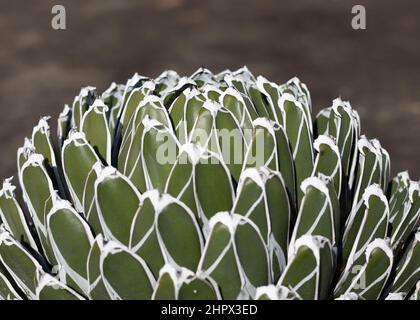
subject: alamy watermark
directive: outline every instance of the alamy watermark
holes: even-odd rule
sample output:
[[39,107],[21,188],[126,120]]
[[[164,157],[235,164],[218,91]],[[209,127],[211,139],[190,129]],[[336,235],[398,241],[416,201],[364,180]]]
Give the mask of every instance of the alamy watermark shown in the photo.
[[62,5],[54,5],[51,10],[52,18],[51,23],[51,27],[55,30],[66,30],[66,10],[64,6]]
[[355,30],[365,30],[366,28],[366,10],[365,6],[361,5],[354,5],[352,8],[351,12],[353,16],[351,23],[352,28]]

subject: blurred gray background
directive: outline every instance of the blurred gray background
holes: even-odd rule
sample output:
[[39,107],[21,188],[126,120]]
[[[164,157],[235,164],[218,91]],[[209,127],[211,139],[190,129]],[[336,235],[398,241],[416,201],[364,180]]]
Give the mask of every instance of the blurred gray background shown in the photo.
[[[226,68],[232,69],[247,65],[255,75],[261,74],[273,81],[281,83],[297,75],[308,85],[312,95],[315,111],[330,105],[337,95],[350,100],[362,117],[362,131],[370,137],[377,137],[390,153],[393,173],[407,168],[413,178],[420,179],[420,39],[420,0],[390,1],[328,0],[260,1],[229,0],[195,1],[181,0],[137,1],[119,0],[75,1],[54,1],[0,0],[0,177],[15,175],[16,151],[42,115],[50,115],[56,118],[65,103],[71,103],[81,86],[93,85],[102,91],[113,81],[124,82],[136,71],[147,76],[156,76],[164,69],[175,69],[181,74],[190,74],[202,65],[216,72]],[[367,31],[356,31],[351,28],[351,7],[356,4],[365,4],[367,11]],[[54,31],[51,27],[51,9],[54,4],[63,4],[67,11],[67,31]]]

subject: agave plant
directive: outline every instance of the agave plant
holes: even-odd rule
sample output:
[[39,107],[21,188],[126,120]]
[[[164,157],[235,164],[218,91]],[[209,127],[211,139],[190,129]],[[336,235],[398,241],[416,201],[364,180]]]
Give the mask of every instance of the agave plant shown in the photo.
[[[417,228],[420,214],[420,183],[411,180],[405,171],[390,181],[390,157],[378,140],[371,140],[362,135],[359,116],[349,103],[338,99],[313,118],[311,96],[305,84],[294,78],[280,86],[260,76],[256,78],[245,68],[214,74],[202,68],[189,77],[179,77],[174,71],[166,71],[155,80],[135,74],[125,85],[113,84],[99,96],[94,87],[83,87],[70,108],[66,105],[58,120],[58,136],[55,140],[50,133],[49,118],[42,118],[17,153],[18,182],[22,193],[16,193],[12,178],[6,179],[0,192],[0,297],[8,299],[419,299],[420,259],[420,232]],[[26,207],[21,206],[16,198],[21,194]]]

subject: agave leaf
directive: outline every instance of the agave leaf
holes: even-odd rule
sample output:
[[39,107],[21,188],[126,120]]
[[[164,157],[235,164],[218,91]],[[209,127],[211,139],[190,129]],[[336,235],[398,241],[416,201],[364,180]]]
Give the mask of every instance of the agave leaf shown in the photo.
[[72,128],[80,129],[81,122],[84,114],[87,110],[89,106],[93,103],[97,95],[95,87],[87,86],[88,87],[83,87],[80,91],[79,95],[75,97],[72,107]]
[[165,260],[158,239],[156,227],[156,213],[160,210],[159,206],[160,196],[157,190],[152,190],[145,193],[141,196],[141,206],[134,217],[131,227],[130,232],[129,248],[134,252],[144,259],[155,277],[157,278],[160,270],[164,266]]
[[256,118],[256,114],[254,110],[248,108],[243,97],[240,92],[233,88],[234,87],[229,87],[220,95],[219,99],[219,103],[222,105],[234,115],[237,121],[244,132],[244,137],[247,143],[249,143],[252,136],[248,133],[253,129],[252,121]]
[[[168,115],[159,98],[151,95],[146,97],[140,104],[136,112],[130,132],[127,132],[126,137],[123,141],[118,158],[118,169],[133,181],[133,182],[141,192],[146,191],[149,183],[145,177],[149,173],[145,170],[149,168],[155,184],[163,177],[156,178],[156,173],[154,169],[161,170],[166,174],[169,166],[165,161],[173,163],[176,157],[173,153],[177,151],[177,140],[174,136]],[[149,163],[149,167],[145,166]],[[168,152],[167,157],[165,152]]]
[[224,76],[224,80],[229,86],[233,86],[239,91],[243,94],[247,94],[248,92],[249,87],[256,82],[256,78],[255,77],[246,66],[243,67],[231,73]]
[[48,274],[44,274],[40,280],[38,285],[36,289],[36,296],[37,300],[85,300],[85,298],[69,287]]
[[81,124],[81,131],[84,132],[86,138],[89,143],[100,157],[105,163],[111,163],[111,136],[110,134],[107,116],[108,108],[101,99],[96,99],[94,103],[90,106],[88,111],[83,116]]
[[191,79],[187,77],[183,77],[181,78],[180,78],[176,85],[170,89],[166,91],[164,95],[162,95],[165,107],[169,109],[171,109],[172,105],[176,101],[178,97],[184,93],[184,92],[197,87],[197,84]]
[[304,180],[301,185],[304,195],[293,232],[289,248],[289,259],[294,255],[295,249],[295,241],[305,235],[316,235],[325,237],[332,246],[337,246],[339,241],[340,229],[340,220],[337,196],[334,189],[331,193],[328,187],[328,180],[323,179],[316,177],[311,177]]
[[193,81],[195,81],[197,85],[201,87],[202,86],[205,84],[210,83],[214,83],[215,81],[214,74],[209,70],[205,68],[201,67],[193,73],[190,77]]
[[334,257],[331,245],[328,239],[321,236],[304,235],[295,241],[293,256],[291,257],[287,266],[279,281],[278,285],[284,286],[297,293],[302,299],[311,300],[326,299],[328,296],[335,265]]
[[176,137],[170,129],[153,120],[147,121],[146,118],[143,122],[145,127],[143,133],[142,142],[142,150],[140,159],[143,163],[143,168],[146,184],[148,190],[157,189],[162,193],[164,189],[172,166],[176,160],[176,158],[178,151],[178,142]]
[[349,102],[341,100],[341,98],[336,98],[333,102],[331,109],[328,127],[328,131],[331,136],[335,137],[338,149],[339,149],[342,162],[343,172],[348,176],[350,176],[350,171],[352,163],[352,153],[356,151],[354,147],[357,142],[358,137],[357,135],[357,123],[355,119]]
[[269,258],[267,250],[265,246],[263,238],[257,226],[250,220],[239,215],[234,215],[233,218],[236,224],[235,228],[234,241],[235,246],[239,262],[243,269],[244,275],[246,277],[248,284],[252,287],[248,289],[252,295],[255,288],[269,284],[271,280],[270,271]]
[[238,193],[232,211],[234,213],[240,214],[248,218],[256,224],[262,236],[270,251],[273,274],[274,278],[278,279],[280,272],[285,268],[289,236],[291,214],[291,210],[287,193],[283,180],[279,174],[264,167],[259,168],[261,169],[249,168],[242,172],[238,187]]
[[177,300],[178,294],[178,278],[177,271],[170,264],[166,264],[165,266],[161,268],[159,277],[157,281],[155,289],[153,293],[152,300]]
[[[89,252],[93,242],[94,238],[90,230],[89,226],[79,215],[74,209],[69,202],[63,200],[59,200],[54,203],[54,206],[49,213],[47,217],[48,236],[53,248],[56,257],[59,262],[65,269],[67,275],[82,289],[84,293],[88,294],[88,285],[86,265]],[[77,250],[73,250],[76,246]]]
[[339,282],[335,291],[335,296],[348,293],[353,292],[360,296],[362,299],[371,300],[378,300],[390,275],[393,264],[393,253],[388,243],[384,239],[376,239],[368,245],[365,251],[365,262],[352,270],[351,271],[351,275],[343,282]]
[[340,154],[338,148],[332,139],[329,136],[321,135],[314,141],[314,148],[317,152],[314,168],[312,175],[317,177],[320,173],[332,180],[338,197],[340,198],[342,185],[342,170]]
[[101,94],[101,98],[106,105],[109,109],[110,110],[114,107],[122,104],[122,96],[124,92],[125,88],[125,85],[118,84],[114,82],[112,82],[110,86]]
[[332,109],[330,106],[329,108],[325,108],[320,111],[316,116],[314,125],[315,129],[315,137],[319,137],[321,135],[328,135],[329,129],[329,120],[331,113]]
[[45,161],[44,165],[48,168],[52,168],[57,166],[57,162],[55,156],[54,150],[50,134],[50,128],[48,123],[49,117],[45,117],[40,119],[38,125],[33,128],[32,137],[32,142],[36,153],[40,154],[44,157]]
[[259,117],[263,117],[269,119],[273,121],[276,121],[276,117],[273,111],[273,108],[271,107],[267,98],[262,92],[258,90],[257,86],[254,84],[249,84],[251,85],[247,85],[247,89],[250,99],[251,99],[256,111],[259,116]]
[[7,271],[19,287],[25,294],[27,296],[34,299],[36,295],[36,288],[39,282],[39,278],[43,273],[43,269],[37,260],[18,242],[5,230],[1,230],[0,237],[0,258],[1,262]]
[[197,206],[198,214],[203,222],[207,221],[218,212],[231,210],[234,198],[234,191],[230,173],[228,169],[219,155],[202,149],[195,157],[196,161],[194,169],[194,190]]
[[120,123],[122,131],[121,136],[125,137],[127,131],[132,123],[137,109],[145,97],[153,92],[155,88],[155,84],[150,81],[146,81],[139,87],[133,89],[129,94],[126,102],[122,111],[120,119]]
[[100,271],[107,290],[112,299],[142,300],[149,299],[152,297],[153,289],[156,283],[151,272],[142,258],[141,258],[122,246],[118,245],[116,242],[110,241],[104,247],[101,253],[100,262]]
[[113,144],[112,144],[111,157],[112,158],[111,161],[113,160],[112,155],[114,154],[112,151],[113,150],[114,150],[117,145],[118,144],[114,143],[116,141],[114,137],[116,136],[116,130],[118,123],[118,116],[120,113],[122,108],[121,105],[117,105],[113,107],[112,107],[109,112],[109,121],[108,123],[110,134],[111,135]]
[[382,191],[378,185],[372,185],[365,189],[363,196],[364,203],[357,212],[352,212],[346,224],[345,231],[343,237],[343,259],[346,264],[346,271],[348,271],[356,265],[362,265],[365,261],[364,253],[368,245],[377,238],[385,238],[389,219],[389,209],[388,202]]
[[381,156],[379,150],[373,145],[371,141],[367,140],[365,137],[361,137],[357,144],[359,152],[359,162],[353,199],[352,212],[357,211],[362,204],[363,201],[362,196],[364,192],[367,187],[373,184],[380,184],[381,178],[380,179]]
[[199,276],[192,276],[184,281],[181,285],[179,291],[178,298],[181,300],[218,300],[220,297],[217,291],[217,284],[209,279],[203,278]]
[[194,174],[196,155],[200,153],[199,148],[192,144],[183,144],[180,148],[178,157],[171,170],[165,187],[165,193],[168,193],[182,202],[189,207],[189,208],[194,214],[200,224],[202,221],[198,214],[194,188]]
[[404,203],[404,206],[399,215],[394,218],[393,228],[391,236],[391,244],[393,248],[394,252],[398,253],[406,242],[412,232],[418,224],[420,216],[420,184],[417,182],[410,182],[408,194],[408,201]]
[[178,82],[180,77],[179,76],[175,71],[171,70],[167,70],[163,72],[155,79],[156,86],[155,91],[157,92],[162,96],[164,96],[166,92],[170,90],[174,87],[175,87]]
[[160,274],[153,297],[154,300],[212,300],[220,299],[220,294],[217,288],[217,284],[210,278],[200,275],[195,274],[190,270],[183,268],[178,270],[170,264],[166,264],[161,270]]
[[228,87],[226,84],[222,83],[218,83],[214,82],[215,83],[205,83],[201,88],[200,86],[199,91],[203,94],[206,99],[206,100],[210,100],[213,102],[219,102],[220,97]]
[[390,210],[390,222],[393,223],[395,219],[399,220],[402,218],[397,218],[403,214],[404,210],[404,205],[408,200],[409,192],[410,178],[407,171],[398,173],[396,177],[392,180],[389,192],[390,196],[389,204]]
[[156,226],[158,239],[163,253],[165,257],[165,261],[174,265],[187,268],[191,270],[196,270],[200,259],[203,248],[203,241],[200,228],[193,213],[181,202],[168,195],[164,195],[159,199],[153,199],[158,204],[154,206],[158,209],[156,213],[157,217]]
[[133,219],[139,209],[141,204],[140,195],[138,191],[130,181],[113,167],[106,167],[100,173],[95,183],[95,199],[100,221],[105,237],[113,240],[128,246],[130,238],[130,230]]
[[295,292],[292,291],[286,287],[282,286],[279,286],[270,285],[266,286],[258,287],[256,291],[255,300],[302,300],[300,296]]
[[10,277],[5,275],[8,272],[5,270],[1,270],[5,267],[1,266],[0,269],[0,295],[0,299],[5,300],[22,300],[22,298],[18,292],[17,291],[16,286],[17,286],[14,282]]
[[285,124],[284,123],[284,115],[281,110],[278,106],[278,102],[280,95],[278,85],[274,83],[269,81],[262,76],[258,76],[256,80],[256,85],[258,89],[265,97],[267,110],[271,120],[272,120],[281,125]]
[[226,212],[215,215],[209,222],[210,231],[209,236],[200,261],[198,272],[202,272],[216,281],[219,285],[222,297],[229,300],[244,297],[244,292],[245,281],[234,243],[234,223],[231,216]]
[[420,300],[420,280],[418,281],[417,282],[416,287],[411,297],[410,296],[410,300]]
[[407,247],[404,254],[399,263],[396,269],[396,275],[392,285],[391,292],[408,294],[415,286],[416,282],[420,279],[420,228],[416,233],[413,240],[411,242]]
[[50,176],[55,188],[59,190],[61,195],[65,197],[65,189],[63,185],[59,171],[58,162],[55,153],[52,139],[50,133],[50,128],[48,122],[50,118],[48,117],[42,117],[39,122],[38,125],[33,128],[32,137],[32,144],[34,148],[34,153],[41,154],[44,158],[44,166]]
[[24,144],[23,146],[18,148],[17,155],[17,165],[18,173],[20,173],[25,162],[28,160],[29,156],[35,153],[35,146],[34,148],[32,141],[27,138],[24,139]]
[[101,234],[94,239],[87,258],[87,277],[89,286],[88,293],[89,298],[96,300],[109,300],[110,298],[105,286],[100,269],[100,260],[101,254],[103,250],[104,244],[104,240]]
[[232,113],[220,105],[207,100],[203,105],[190,134],[190,142],[201,145],[201,147],[222,155],[223,159],[234,179],[238,182],[243,162],[244,151],[247,146],[244,138],[242,129]]
[[96,234],[104,233],[103,232],[101,224],[95,199],[95,183],[98,177],[104,168],[101,162],[96,162],[93,166],[90,172],[87,177],[83,193],[82,203],[84,216],[86,220],[89,224],[92,230]]
[[48,260],[51,265],[55,265],[57,261],[55,257],[48,239],[47,240],[46,217],[47,213],[52,209],[53,202],[57,195],[52,182],[44,166],[43,167],[44,158],[38,154],[32,154],[24,164],[19,174],[19,178],[23,194],[24,201],[27,205],[36,229],[41,245]]
[[268,119],[258,118],[253,121],[254,133],[247,151],[244,164],[243,171],[247,168],[265,166],[274,171],[280,171],[285,183],[291,203],[295,203],[295,180],[293,159],[287,137],[282,127],[277,125]]
[[[307,84],[302,83],[299,78],[295,77],[291,79],[286,83],[286,89],[291,90],[295,98],[299,102],[302,104],[308,124],[310,132],[313,132],[311,115],[312,111],[312,105],[310,93],[306,85]],[[280,93],[283,90],[279,87]]]
[[71,132],[69,138],[64,143],[62,150],[62,163],[65,179],[76,209],[79,212],[83,212],[83,207],[82,203],[87,179],[94,165],[100,160],[93,148],[88,142],[84,134],[80,132]]
[[37,245],[29,227],[27,221],[27,219],[15,197],[14,191],[16,187],[11,184],[12,178],[4,180],[2,189],[0,191],[0,217],[6,229],[12,234],[14,238],[21,242],[30,245],[33,249],[37,249]]
[[279,101],[279,105],[284,111],[285,129],[291,147],[294,164],[297,193],[297,206],[299,209],[303,196],[303,192],[298,188],[301,184],[303,180],[310,176],[313,170],[314,162],[314,154],[312,146],[312,137],[309,125],[306,116],[304,108],[294,97],[289,94],[283,94]]
[[60,149],[67,137],[71,129],[71,120],[72,116],[71,114],[71,110],[67,104],[66,103],[63,110],[59,115],[57,122],[57,131],[58,139],[59,145],[58,143],[59,149]]
[[123,132],[122,141],[119,152],[118,159],[118,165],[125,168],[127,165],[128,157],[134,153],[136,157],[138,152],[134,152],[139,148],[135,145],[139,142],[135,141],[138,134],[139,128],[142,124],[142,123],[146,118],[153,119],[161,123],[167,127],[170,127],[170,121],[168,113],[162,103],[161,98],[154,95],[147,95],[139,102],[129,122],[126,126],[126,128]]

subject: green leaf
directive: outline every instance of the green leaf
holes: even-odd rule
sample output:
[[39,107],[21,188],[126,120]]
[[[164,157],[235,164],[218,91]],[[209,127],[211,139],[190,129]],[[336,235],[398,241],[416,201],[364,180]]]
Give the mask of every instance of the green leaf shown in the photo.
[[81,126],[81,131],[84,132],[86,138],[89,143],[104,162],[110,164],[111,162],[111,137],[109,129],[107,116],[108,108],[101,99],[96,99],[94,103],[84,115],[82,119]]
[[339,282],[334,293],[337,296],[351,292],[357,293],[362,299],[371,300],[375,300],[379,299],[393,267],[393,256],[392,251],[388,243],[385,240],[377,238],[365,249],[365,264],[359,265],[351,271],[351,275],[343,282]]
[[270,285],[266,286],[258,287],[256,291],[255,300],[302,300],[302,299],[297,293],[292,291],[286,287],[282,286],[279,286]]
[[96,300],[109,300],[110,298],[105,286],[100,270],[100,260],[101,254],[103,250],[104,245],[104,241],[102,236],[100,233],[95,239],[90,249],[87,259],[87,277],[89,286],[88,293],[89,298]]
[[60,200],[55,202],[53,207],[47,217],[48,235],[56,257],[59,262],[64,268],[68,276],[86,293],[88,293],[88,279],[86,267],[89,252],[91,248],[94,238],[90,230],[89,226],[79,215],[74,209],[68,201]]
[[339,150],[334,141],[328,136],[321,135],[314,141],[314,148],[317,152],[314,168],[312,175],[317,177],[320,173],[332,180],[338,197],[340,198],[342,185],[342,170],[340,154]]
[[18,292],[17,293],[17,289],[19,291],[16,284],[11,278],[7,271],[6,271],[2,265],[0,265],[0,299],[5,300],[22,300],[22,298]]
[[56,265],[56,260],[47,236],[46,223],[46,216],[51,209],[54,201],[57,197],[56,191],[54,189],[53,184],[43,164],[44,158],[38,154],[32,154],[24,164],[19,174],[19,179],[21,184],[24,201],[27,205],[33,221],[44,252],[51,265]]
[[157,204],[155,205],[157,218],[157,234],[161,248],[165,257],[166,262],[195,271],[197,268],[203,248],[203,241],[200,228],[193,213],[181,202],[168,195],[164,195],[159,199],[153,199]]
[[17,284],[28,297],[34,298],[36,294],[36,288],[38,284],[39,278],[43,273],[42,267],[36,259],[19,243],[5,230],[1,230],[0,237],[0,259],[6,270]]
[[[252,221],[239,215],[234,215],[232,218],[237,219],[235,228],[234,241],[239,262],[242,267],[247,280],[253,288],[269,284],[271,280],[269,269],[270,267],[268,253],[264,241],[258,228]],[[250,289],[248,290],[252,291],[254,290]]]
[[169,264],[167,264],[160,270],[160,274],[156,284],[155,290],[152,297],[153,300],[176,300],[178,297],[178,279],[177,270]]
[[57,120],[57,131],[59,146],[60,149],[64,142],[66,140],[71,129],[71,120],[72,116],[71,114],[71,110],[67,104],[66,104],[63,110],[59,115],[58,119]]
[[209,222],[209,235],[201,259],[197,273],[202,272],[208,275],[216,281],[219,285],[222,297],[226,300],[245,298],[246,296],[244,292],[245,281],[234,243],[234,223],[231,216],[226,212],[215,215]]
[[351,167],[354,161],[353,157],[357,150],[356,145],[359,138],[358,133],[358,122],[349,102],[341,100],[341,98],[336,98],[333,102],[331,109],[328,128],[328,133],[335,138],[337,146],[339,150],[342,163],[343,171],[349,178],[351,174]]
[[88,87],[83,87],[80,91],[79,95],[75,97],[72,107],[72,128],[80,129],[81,122],[84,114],[87,110],[89,106],[93,103],[97,95],[95,87],[87,86]]
[[327,238],[320,236],[305,235],[296,240],[293,254],[283,274],[280,279],[278,284],[287,287],[297,293],[302,299],[311,300],[326,299],[328,296],[334,270],[335,263],[331,245]]
[[85,298],[69,287],[48,274],[44,274],[40,281],[38,286],[36,289],[36,296],[37,300],[85,300]]
[[317,177],[311,177],[306,179],[302,182],[301,187],[304,195],[295,225],[289,248],[289,257],[291,257],[295,251],[295,241],[304,235],[314,235],[322,236],[329,240],[330,244],[333,246],[337,246],[339,241],[340,230],[338,201],[334,189],[332,195],[327,185],[329,180],[322,179]]
[[130,230],[133,220],[141,205],[140,194],[133,184],[113,167],[105,167],[99,175],[95,183],[95,199],[101,225],[105,236],[116,241],[128,246],[130,238]]
[[401,212],[394,220],[393,224],[393,228],[391,236],[391,244],[393,248],[394,252],[398,253],[406,242],[412,232],[418,224],[420,216],[420,183],[412,181],[409,186],[408,197]]
[[207,221],[218,212],[231,210],[234,198],[234,191],[230,173],[228,169],[219,155],[208,151],[203,150],[198,152],[195,157],[196,161],[194,170],[194,188],[197,206],[199,215],[202,221]]
[[195,155],[200,152],[196,146],[192,144],[183,144],[180,148],[178,157],[169,174],[165,188],[165,193],[168,193],[182,202],[189,207],[189,208],[194,214],[201,224],[201,219],[198,214],[197,206],[194,188],[194,181]]
[[117,299],[130,300],[148,300],[152,297],[153,289],[155,286],[155,279],[143,259],[133,253],[127,249],[111,241],[106,244],[101,252],[100,265],[101,274],[108,292],[110,296],[113,300]]
[[332,108],[330,107],[322,109],[317,115],[316,114],[314,128],[315,126],[315,137],[319,137],[321,135],[327,135],[329,131],[329,119],[331,114]]
[[204,278],[199,276],[192,276],[184,280],[179,289],[178,299],[183,300],[218,300],[220,299],[219,295],[217,291],[217,284],[209,279]]
[[284,181],[279,174],[264,167],[260,167],[260,169],[250,168],[242,172],[237,191],[238,194],[231,212],[242,215],[254,222],[258,227],[264,240],[270,250],[272,268],[276,267],[277,271],[274,276],[277,280],[285,266],[288,246],[291,212],[288,195],[284,185]]
[[420,228],[416,233],[413,240],[411,242],[407,247],[396,269],[396,275],[392,285],[391,292],[408,294],[415,287],[416,283],[420,278]]
[[377,238],[385,238],[389,219],[389,209],[388,202],[382,191],[378,185],[372,185],[365,189],[363,196],[363,204],[357,212],[352,212],[346,224],[345,231],[343,237],[343,259],[346,264],[346,271],[349,271],[355,265],[362,265],[364,262],[364,253],[368,245]]
[[297,207],[299,208],[303,197],[303,193],[299,188],[303,180],[310,176],[313,170],[314,162],[314,152],[312,146],[312,137],[309,124],[306,117],[304,107],[289,94],[283,94],[280,99],[279,102],[280,107],[284,109],[285,129],[290,145],[294,162],[297,193]]
[[254,131],[251,141],[246,154],[243,170],[250,167],[256,167],[265,166],[274,171],[279,171],[283,177],[288,194],[294,208],[295,198],[295,176],[293,160],[288,139],[282,127],[267,119],[263,118],[258,118],[253,121]]
[[2,189],[0,191],[0,214],[1,220],[6,228],[14,237],[16,239],[22,243],[26,243],[34,249],[37,249],[37,246],[33,236],[29,228],[25,215],[15,197],[14,191],[16,188],[11,182],[12,178],[4,180]]
[[381,179],[380,177],[381,155],[378,149],[371,143],[373,142],[368,140],[364,137],[361,137],[357,144],[359,152],[359,161],[356,180],[355,184],[353,200],[352,211],[357,211],[362,204],[363,201],[362,196],[364,192],[367,187],[373,184],[380,184]]
[[86,220],[89,224],[95,234],[99,234],[103,232],[99,216],[95,198],[95,183],[98,177],[104,168],[101,162],[97,162],[92,168],[90,172],[87,177],[84,189],[82,202],[83,208],[83,213]]
[[144,259],[155,277],[156,279],[159,275],[160,269],[164,266],[165,261],[157,235],[156,220],[157,212],[161,209],[159,206],[160,200],[160,196],[157,190],[152,190],[145,193],[141,196],[141,206],[134,217],[131,227],[130,232],[129,248],[134,252]]
[[74,203],[75,207],[78,212],[83,212],[83,207],[82,203],[87,179],[94,165],[100,160],[93,148],[88,142],[84,134],[80,132],[71,132],[69,138],[64,143],[62,150],[62,163],[65,179]]

